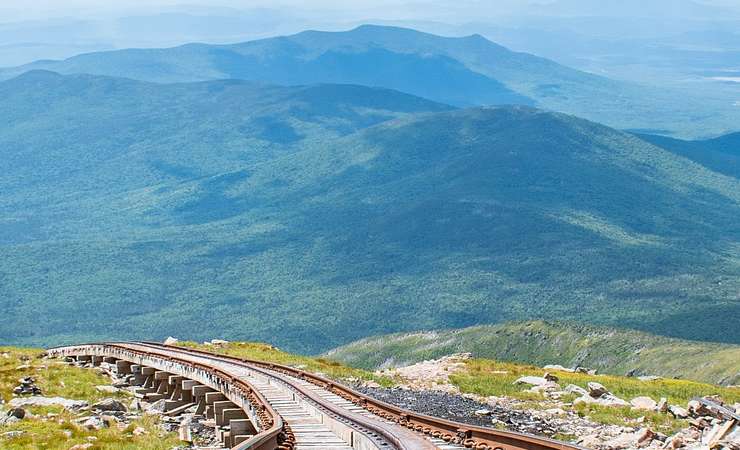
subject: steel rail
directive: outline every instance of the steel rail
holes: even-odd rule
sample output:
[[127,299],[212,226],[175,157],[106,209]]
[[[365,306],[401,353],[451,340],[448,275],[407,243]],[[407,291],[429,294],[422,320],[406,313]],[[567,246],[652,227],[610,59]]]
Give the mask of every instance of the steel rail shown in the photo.
[[[224,384],[228,384],[240,390],[249,401],[256,407],[262,431],[251,438],[235,447],[236,450],[289,450],[293,448],[293,437],[280,415],[276,413],[270,404],[259,391],[246,381],[233,377],[229,374],[217,368],[180,358],[165,355],[157,354],[158,359],[176,363],[198,369],[219,378]],[[107,348],[119,350],[118,356],[123,356],[123,351],[143,357],[153,357],[152,352],[144,352],[131,348],[125,343],[93,343],[74,346],[64,346],[47,349],[46,353],[55,356],[70,356],[74,354],[83,354],[91,348],[99,348],[103,350]]]
[[716,402],[703,398],[695,398],[694,400],[698,401],[706,407],[711,411],[719,415],[731,420],[735,420],[740,422],[740,414],[736,413],[733,409],[726,407]]
[[[407,446],[402,435],[392,432],[363,416],[337,406],[300,386],[288,377],[298,378],[318,386],[364,408],[379,418],[395,423],[412,431],[477,450],[584,450],[582,447],[528,434],[493,429],[459,423],[414,412],[377,400],[327,378],[285,365],[219,354],[196,349],[143,341],[139,342],[96,344],[52,348],[47,351],[53,353],[62,349],[102,346],[141,355],[190,365],[220,377],[225,383],[229,383],[254,396],[249,398],[255,402],[263,413],[267,427],[248,441],[235,448],[242,450],[291,450],[294,444],[293,437],[282,418],[272,408],[267,400],[249,383],[234,377],[216,367],[176,357],[162,352],[196,355],[208,359],[239,365],[286,384],[336,418],[346,423],[354,423],[356,428],[369,430],[383,437],[391,446],[401,450],[412,450],[435,447],[429,441],[429,446]],[[134,349],[130,346],[142,346],[155,350],[151,352]],[[278,442],[282,436],[283,442]]]
[[279,372],[310,382],[338,395],[364,408],[383,419],[395,422],[412,430],[433,437],[442,439],[447,442],[460,444],[468,448],[479,450],[567,450],[582,449],[582,447],[550,439],[528,434],[500,430],[464,424],[430,416],[400,408],[365,395],[332,380],[292,367],[273,363],[218,354],[191,348],[171,346],[150,342],[142,343],[157,348],[173,349],[185,353],[195,353],[200,355],[232,362],[245,364],[253,368],[258,367]]
[[432,450],[437,449],[430,441],[405,429],[393,425],[392,427],[377,418],[372,418],[352,412],[320,397],[315,393],[301,386],[288,378],[282,372],[272,371],[254,364],[249,364],[240,359],[206,352],[192,351],[188,348],[165,346],[159,343],[139,342],[134,345],[146,346],[161,351],[189,354],[195,353],[199,356],[245,367],[266,377],[281,382],[311,402],[318,408],[333,418],[351,427],[356,431],[367,436],[371,440],[377,443],[379,448],[384,448],[400,450]]

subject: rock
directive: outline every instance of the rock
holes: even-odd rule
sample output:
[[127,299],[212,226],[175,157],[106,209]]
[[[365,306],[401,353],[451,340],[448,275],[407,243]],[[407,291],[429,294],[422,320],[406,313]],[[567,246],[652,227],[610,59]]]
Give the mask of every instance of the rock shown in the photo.
[[108,398],[92,405],[92,409],[100,411],[117,411],[126,412],[127,410],[126,406],[119,401],[112,398]]
[[583,404],[593,404],[597,402],[596,399],[593,398],[588,395],[584,395],[582,396],[577,398],[573,401],[573,405],[576,406]]
[[474,412],[474,415],[481,417],[485,416],[489,416],[493,413],[490,410],[486,409],[479,409]]
[[560,408],[552,408],[544,411],[547,414],[553,416],[563,416],[568,415],[566,411]]
[[547,365],[543,367],[546,370],[554,370],[568,372],[574,372],[575,370],[570,368],[566,368],[561,365]]
[[559,380],[560,379],[556,376],[548,372],[546,372],[543,376],[543,378],[550,382],[555,382],[556,384]]
[[148,414],[160,414],[164,412],[165,410],[166,404],[164,399],[162,399],[157,401],[146,407],[145,412]]
[[657,404],[652,398],[645,396],[641,396],[635,398],[630,401],[631,406],[632,405],[633,409],[651,411],[655,410],[657,408]]
[[369,388],[375,388],[373,389],[381,388],[381,386],[379,383],[369,380],[371,381],[366,381],[362,384],[366,387]]
[[667,439],[663,447],[661,448],[665,449],[669,449],[674,450],[680,448],[684,445],[684,440],[681,434],[677,434],[671,438]]
[[26,431],[11,431],[0,434],[0,438],[7,439],[13,439],[21,436],[26,433],[24,432]]
[[18,419],[22,419],[26,416],[26,412],[23,408],[17,407],[12,409],[7,412],[7,416],[12,417],[14,417]]
[[638,379],[638,380],[647,382],[660,380],[663,378],[659,376],[640,376],[636,378]]
[[675,405],[672,405],[668,407],[668,412],[676,418],[681,419],[689,418],[688,417],[689,415],[687,410],[679,406]]
[[102,420],[106,427],[110,427],[110,426],[119,422],[119,421],[115,416],[111,415],[103,415],[99,417]]
[[101,385],[95,387],[98,392],[109,394],[115,394],[119,392],[121,390],[113,386]]
[[543,377],[529,376],[524,376],[516,380],[513,384],[518,385],[523,384],[527,384],[535,386],[539,386],[547,384],[548,380]]
[[20,421],[21,420],[14,416],[9,416],[5,415],[7,416],[1,416],[0,419],[0,426],[7,425],[11,425]]
[[576,443],[585,448],[592,449],[599,448],[602,444],[602,440],[598,434],[593,434],[584,436],[578,439]]
[[164,340],[164,345],[174,345],[178,343],[179,341],[179,340],[171,336]]
[[560,390],[560,386],[556,383],[552,382],[548,382],[544,384],[534,386],[528,390],[530,392],[542,394],[553,392]]
[[585,404],[594,404],[611,407],[619,407],[630,406],[630,403],[611,394],[605,394],[598,398],[595,398],[590,395],[585,395],[578,398],[574,400],[573,405]]
[[603,406],[616,407],[630,406],[630,403],[609,393],[604,395],[597,399],[597,402]]
[[700,417],[701,418],[697,418],[690,420],[689,424],[693,427],[702,430],[708,428],[712,426],[712,424],[704,418]]
[[687,409],[690,415],[694,417],[709,416],[713,416],[716,414],[702,403],[696,400],[690,400],[687,405]]
[[221,345],[228,345],[229,343],[229,341],[218,339],[214,339],[210,341],[212,345],[220,346]]
[[630,448],[634,448],[636,445],[639,437],[638,433],[623,433],[605,442],[603,442],[597,447],[603,447],[607,448],[611,450],[618,450]]
[[135,436],[142,436],[148,434],[147,430],[141,427],[137,427],[133,430],[132,434]]
[[636,442],[639,444],[649,444],[655,437],[657,434],[648,428],[646,428],[639,431],[638,430]]
[[83,427],[89,430],[99,430],[107,427],[106,423],[102,419],[98,417],[92,416],[94,417],[90,417],[82,423]]
[[129,411],[142,411],[142,407],[140,401],[137,399],[133,399],[128,407]]
[[666,398],[665,397],[661,397],[656,407],[656,408],[659,412],[666,413],[668,410],[668,403]]
[[85,444],[81,444],[73,445],[75,446],[69,448],[69,450],[86,450],[94,446],[94,444],[90,443],[83,443]]
[[583,396],[588,395],[588,391],[578,386],[573,384],[570,384],[565,387],[564,392],[569,393],[578,394],[579,396]]
[[65,399],[61,397],[44,397],[34,396],[36,397],[20,398],[15,398],[10,401],[9,405],[14,407],[33,406],[60,406],[66,409],[79,409],[88,406],[87,401]]
[[597,382],[588,382],[587,385],[589,395],[594,398],[599,398],[606,394],[610,393],[603,385]]

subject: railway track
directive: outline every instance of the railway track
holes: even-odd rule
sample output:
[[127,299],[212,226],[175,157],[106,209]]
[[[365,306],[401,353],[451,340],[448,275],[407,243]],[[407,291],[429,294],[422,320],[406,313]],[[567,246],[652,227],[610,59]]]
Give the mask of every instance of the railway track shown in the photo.
[[371,398],[325,378],[287,366],[214,354],[202,351],[147,342],[95,344],[48,349],[50,356],[72,356],[99,363],[106,360],[143,387],[144,395],[164,396],[174,411],[193,406],[213,418],[226,447],[242,450],[435,450],[459,450],[470,448],[481,450],[571,450],[579,447],[536,436],[477,427],[432,417],[402,409]]

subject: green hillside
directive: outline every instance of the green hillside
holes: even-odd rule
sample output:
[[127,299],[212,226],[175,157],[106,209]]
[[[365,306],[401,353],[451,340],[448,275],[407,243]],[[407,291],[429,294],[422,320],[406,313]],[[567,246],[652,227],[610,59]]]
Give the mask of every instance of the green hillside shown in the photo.
[[655,135],[637,135],[642,139],[668,150],[697,162],[713,170],[723,174],[740,178],[740,133],[733,133],[712,139],[691,141],[677,139]]
[[462,106],[512,104],[524,104],[577,115],[622,129],[630,129],[689,137],[702,137],[734,131],[740,118],[740,110],[734,104],[734,99],[709,91],[684,92],[617,81],[573,69],[530,54],[514,52],[476,35],[460,38],[448,38],[401,28],[367,25],[345,32],[307,31],[299,34],[230,45],[191,44],[169,49],[135,49],[85,54],[62,61],[41,61],[24,66],[0,70],[0,78],[9,78],[32,69],[44,69],[67,74],[82,73],[125,77],[154,82],[185,82],[232,78],[288,85],[319,83],[352,83],[395,89],[441,102]]
[[635,375],[655,375],[728,385],[740,383],[740,346],[673,339],[631,330],[567,323],[538,321],[473,327],[462,329],[393,334],[363,339],[329,351],[323,356],[357,367],[372,369],[406,365],[455,353],[470,352],[475,357],[538,365],[558,364],[568,368],[579,366],[593,368],[606,373],[621,375],[631,372]]
[[671,336],[738,343],[740,239],[740,181],[717,173],[630,135],[585,120],[525,107],[453,109],[393,91],[327,85],[286,89],[234,81],[165,85],[89,76],[63,76],[37,72],[0,84],[0,148],[3,156],[1,213],[0,308],[5,316],[0,341],[43,345],[92,340],[178,337],[203,340],[216,330],[229,340],[268,340],[293,351],[318,352],[367,336],[407,330],[450,328],[523,319],[557,318],[637,328]]

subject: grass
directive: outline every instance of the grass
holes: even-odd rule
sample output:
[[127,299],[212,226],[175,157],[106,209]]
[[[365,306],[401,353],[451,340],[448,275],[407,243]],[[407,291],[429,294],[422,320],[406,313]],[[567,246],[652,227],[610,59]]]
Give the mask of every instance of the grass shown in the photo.
[[[697,396],[718,395],[728,403],[740,402],[740,389],[720,387],[691,381],[667,379],[645,382],[634,378],[609,375],[591,375],[561,371],[549,371],[559,377],[559,384],[564,387],[571,383],[585,388],[588,381],[595,381],[602,384],[615,395],[628,401],[639,396],[648,396],[657,401],[662,397],[668,398],[669,403],[685,406],[687,402]],[[483,359],[474,359],[467,362],[467,370],[451,376],[451,382],[460,388],[463,393],[472,393],[484,396],[503,396],[524,400],[524,407],[535,406],[537,400],[544,399],[541,395],[525,391],[527,386],[513,385],[515,380],[524,375],[542,375],[544,370],[534,366],[516,364]],[[599,423],[612,424],[638,423],[637,418],[644,417],[644,423],[664,432],[673,431],[686,425],[686,421],[673,419],[670,415],[654,412],[633,410],[629,407],[606,407],[598,405],[579,405],[566,408]],[[573,395],[563,400],[573,400]]]
[[[561,371],[550,371],[558,376],[563,387],[569,384],[574,384],[585,388],[588,381],[596,381],[603,384],[614,394],[627,400],[640,396],[648,396],[656,400],[666,397],[671,404],[684,405],[694,397],[717,394],[730,403],[740,402],[740,389],[720,387],[691,381],[667,379],[646,382],[633,378],[610,375],[591,375]],[[539,394],[524,391],[527,387],[513,384],[517,378],[527,375],[541,375],[545,371],[540,367],[483,359],[473,359],[466,362],[466,370],[452,375],[449,380],[464,393],[472,393],[484,396],[504,396],[524,401],[518,407],[533,409],[545,409],[553,407]],[[221,346],[204,345],[191,342],[182,342],[178,345],[227,355],[292,366],[340,380],[357,379],[375,381],[386,387],[394,385],[398,380],[379,376],[367,370],[355,368],[323,358],[313,358],[285,352],[269,344],[232,342]],[[628,407],[613,408],[596,405],[568,406],[577,396],[571,395],[563,398],[567,409],[598,423],[609,424],[639,424],[638,419],[643,423],[665,433],[673,432],[686,426],[687,421],[675,419],[669,415],[656,412],[632,410]],[[562,440],[569,440],[566,435]]]
[[369,371],[348,366],[335,361],[323,358],[314,358],[285,352],[269,344],[240,342],[232,342],[219,346],[199,344],[194,342],[179,342],[178,346],[208,351],[220,354],[296,367],[310,372],[324,375],[329,378],[339,380],[357,380],[374,381],[384,386],[393,386],[393,380],[387,377],[379,376]]
[[[72,420],[89,414],[85,412],[77,414],[56,406],[48,407],[25,407],[26,411],[33,415],[16,423],[0,427],[0,435],[13,431],[23,432],[19,437],[0,437],[0,447],[4,450],[35,450],[39,449],[66,450],[77,444],[92,443],[91,450],[103,449],[116,450],[138,449],[151,450],[169,450],[180,442],[174,434],[165,432],[158,427],[158,418],[150,416],[145,416],[123,427],[113,426],[99,430],[86,430],[74,424]],[[20,377],[33,376],[43,395],[49,397],[55,396],[86,401],[91,404],[107,397],[126,399],[126,394],[105,394],[96,390],[94,386],[110,384],[109,379],[93,370],[69,366],[57,360],[43,360],[43,350],[0,347],[0,395],[5,402],[13,399],[12,392]],[[132,431],[138,427],[144,428],[145,433],[139,436],[134,436]]]
[[13,398],[12,391],[18,384],[18,380],[23,377],[31,376],[36,380],[36,384],[41,390],[43,395],[49,397],[57,396],[72,399],[86,400],[91,403],[110,397],[117,398],[125,397],[123,393],[113,394],[101,393],[95,389],[96,386],[109,384],[109,379],[95,371],[69,366],[58,360],[42,360],[43,351],[36,349],[24,349],[4,347],[0,347],[0,355],[8,355],[9,357],[0,356],[0,397],[7,402]]
[[371,369],[382,367],[387,361],[397,365],[407,365],[427,359],[434,359],[454,353],[471,352],[474,357],[542,366],[550,364],[560,364],[566,367],[583,366],[597,369],[601,372],[619,375],[634,371],[639,375],[656,375],[668,378],[679,378],[720,385],[740,384],[740,345],[734,345],[676,339],[628,329],[587,325],[575,322],[527,321],[436,331],[392,334],[363,339],[330,351],[326,356],[349,365]]

